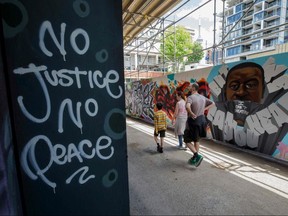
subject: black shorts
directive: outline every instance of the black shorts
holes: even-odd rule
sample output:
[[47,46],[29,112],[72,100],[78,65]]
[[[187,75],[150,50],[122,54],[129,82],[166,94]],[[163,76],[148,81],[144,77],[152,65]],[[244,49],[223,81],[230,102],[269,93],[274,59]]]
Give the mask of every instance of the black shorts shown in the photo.
[[204,115],[200,115],[202,116],[198,116],[196,119],[188,118],[187,120],[187,124],[186,128],[184,132],[184,142],[186,143],[195,142],[199,142],[200,138],[202,137],[206,137],[206,127],[207,125],[206,120]]
[[158,136],[160,133],[160,137],[165,137],[165,134],[166,130],[157,131],[159,132],[157,134],[155,130],[154,131],[154,136]]

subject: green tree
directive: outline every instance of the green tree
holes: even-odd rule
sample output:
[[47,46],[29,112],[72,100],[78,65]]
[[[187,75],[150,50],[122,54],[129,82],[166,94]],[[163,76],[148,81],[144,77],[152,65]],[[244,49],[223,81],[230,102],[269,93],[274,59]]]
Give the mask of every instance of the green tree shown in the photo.
[[182,56],[192,53],[193,44],[192,41],[190,34],[183,26],[177,26],[175,27],[171,26],[165,31],[164,36],[164,47],[162,43],[161,48],[161,52],[164,53],[165,57],[165,62],[169,61],[170,62],[174,62],[174,72],[178,72],[179,71],[179,67],[184,61],[184,57]]
[[194,42],[192,48],[192,54],[188,56],[188,61],[186,62],[191,63],[197,63],[203,58],[204,54],[204,52],[202,46],[199,42]]

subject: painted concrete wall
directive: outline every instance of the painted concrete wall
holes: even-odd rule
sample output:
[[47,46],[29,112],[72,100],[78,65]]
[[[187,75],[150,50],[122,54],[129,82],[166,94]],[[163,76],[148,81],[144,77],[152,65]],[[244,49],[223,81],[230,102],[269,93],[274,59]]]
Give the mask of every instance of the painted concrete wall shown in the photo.
[[[126,114],[153,123],[154,103],[159,101],[163,103],[165,111],[168,117],[168,124],[173,127],[172,122],[176,101],[175,95],[177,91],[183,91],[187,96],[188,92],[187,87],[190,83],[197,82],[200,86],[200,92],[211,99],[216,103],[215,107],[209,110],[207,117],[210,123],[210,127],[212,138],[221,141],[243,148],[247,148],[282,160],[288,160],[288,137],[287,132],[288,124],[288,74],[287,70],[288,64],[287,60],[288,52],[276,55],[263,57],[255,59],[220,65],[178,74],[172,74],[165,76],[152,79],[136,81],[126,85]],[[244,88],[243,92],[240,92],[240,88]],[[243,74],[237,75],[238,71]],[[235,65],[236,70],[232,69]]]

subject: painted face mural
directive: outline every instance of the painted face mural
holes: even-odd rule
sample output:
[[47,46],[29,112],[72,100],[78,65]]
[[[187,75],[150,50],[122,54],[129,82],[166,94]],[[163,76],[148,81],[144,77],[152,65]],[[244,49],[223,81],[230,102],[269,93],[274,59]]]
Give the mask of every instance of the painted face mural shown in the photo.
[[[258,64],[251,62],[245,62],[236,65],[229,70],[226,79],[226,83],[223,88],[224,92],[224,98],[226,109],[233,114],[234,119],[237,123],[237,125],[244,126],[245,120],[247,116],[257,109],[261,107],[260,104],[263,96],[264,86],[264,71],[262,67]],[[218,107],[220,107],[219,103],[222,101],[218,101]]]
[[228,73],[225,90],[227,100],[230,101],[234,100],[249,101],[260,103],[263,95],[264,72],[261,66],[257,64],[251,63],[242,63],[232,68]]
[[[223,65],[218,69],[217,74],[212,70],[210,75],[214,72],[213,76],[213,81],[209,83],[216,106],[209,113],[208,118],[211,122],[212,128],[212,134],[215,139],[258,151],[270,155],[274,154],[278,149],[278,142],[284,139],[287,133],[287,123],[288,119],[287,110],[287,102],[288,96],[287,87],[287,66],[283,64],[285,61],[277,58],[268,57],[258,59],[265,63],[260,64],[253,62],[244,62],[232,65]],[[277,64],[276,60],[282,63]]]
[[[150,106],[153,111],[155,101],[159,100],[165,105],[164,108],[170,118],[172,118],[176,102],[175,91],[182,91],[187,96],[189,93],[189,87],[191,83],[196,82],[199,84],[199,93],[211,99],[215,102],[216,106],[208,110],[207,117],[210,122],[211,136],[216,140],[232,144],[242,148],[246,148],[288,161],[288,137],[287,133],[288,125],[288,77],[287,66],[288,52],[276,55],[263,57],[252,60],[225,64],[203,69],[197,69],[193,71],[172,74],[140,84],[137,89],[145,89],[150,82],[149,94],[149,98],[154,98],[150,105],[146,103],[147,94],[142,91],[137,93],[131,94],[132,99],[125,98],[131,102],[130,106],[138,100],[139,114],[143,109],[141,105]],[[146,114],[139,117],[147,120]],[[153,118],[153,113],[152,111],[150,117],[150,123]],[[131,114],[128,110],[127,115]]]

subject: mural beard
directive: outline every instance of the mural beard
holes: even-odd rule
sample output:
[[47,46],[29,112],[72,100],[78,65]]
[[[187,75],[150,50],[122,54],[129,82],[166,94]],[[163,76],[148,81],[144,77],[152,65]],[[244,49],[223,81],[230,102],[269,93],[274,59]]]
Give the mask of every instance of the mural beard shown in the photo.
[[222,106],[224,106],[227,111],[233,113],[233,119],[238,123],[236,124],[243,127],[247,116],[253,114],[257,111],[263,108],[264,107],[260,104],[255,102],[248,101],[232,100],[234,101],[229,101],[225,102],[221,105],[219,104],[222,104],[218,102],[217,105],[218,108]]

